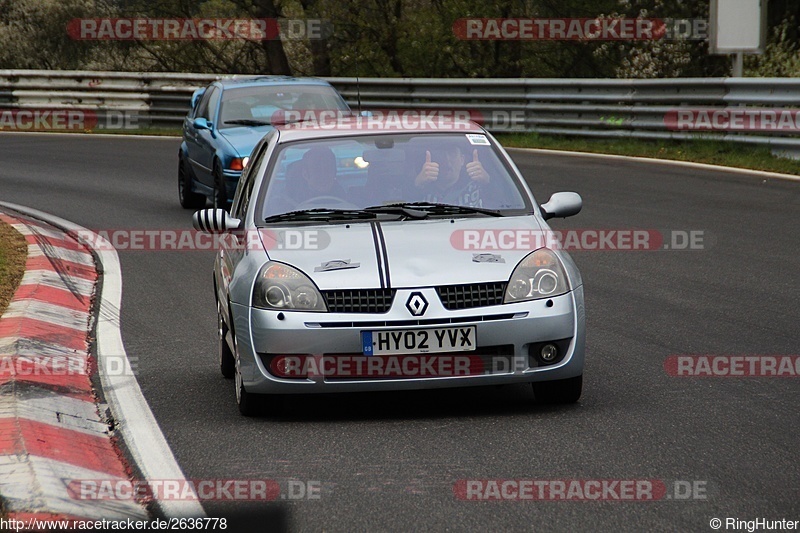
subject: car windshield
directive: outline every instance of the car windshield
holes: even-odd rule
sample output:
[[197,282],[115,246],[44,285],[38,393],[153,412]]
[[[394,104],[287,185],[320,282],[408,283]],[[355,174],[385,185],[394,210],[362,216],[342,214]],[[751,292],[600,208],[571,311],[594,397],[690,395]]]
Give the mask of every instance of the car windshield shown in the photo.
[[266,85],[258,86],[226,89],[223,93],[219,119],[221,129],[236,127],[266,125],[289,122],[303,116],[303,111],[335,110],[348,114],[349,110],[346,104],[332,87],[321,85]]
[[259,202],[260,216],[256,220],[267,222],[341,220],[369,218],[379,215],[406,218],[425,218],[439,216],[498,216],[532,212],[531,203],[518,180],[503,162],[488,137],[482,134],[446,133],[419,133],[415,134],[389,134],[290,142],[278,147],[267,172],[268,185]]

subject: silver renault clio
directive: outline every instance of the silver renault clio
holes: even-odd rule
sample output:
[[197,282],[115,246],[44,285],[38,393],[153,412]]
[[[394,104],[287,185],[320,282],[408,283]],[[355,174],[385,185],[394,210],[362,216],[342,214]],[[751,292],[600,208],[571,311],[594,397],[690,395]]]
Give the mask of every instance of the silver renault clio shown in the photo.
[[562,250],[545,220],[579,213],[583,201],[575,192],[559,192],[539,206],[510,157],[490,134],[472,122],[382,123],[370,117],[339,118],[334,127],[319,121],[290,124],[270,132],[254,149],[235,194],[230,212],[220,209],[199,210],[193,217],[194,228],[213,234],[219,246],[214,265],[214,293],[217,301],[220,366],[223,376],[235,379],[237,405],[245,416],[263,411],[266,399],[283,394],[392,390],[531,383],[537,402],[575,403],[581,395],[585,345],[584,295],[580,273],[570,256]]

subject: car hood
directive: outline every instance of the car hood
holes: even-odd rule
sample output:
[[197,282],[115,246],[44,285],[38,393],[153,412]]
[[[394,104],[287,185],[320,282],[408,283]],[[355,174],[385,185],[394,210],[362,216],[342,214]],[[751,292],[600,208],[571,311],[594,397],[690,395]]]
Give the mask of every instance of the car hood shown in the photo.
[[340,224],[323,226],[265,229],[260,232],[262,243],[271,259],[291,264],[308,274],[321,289],[390,287],[395,288],[419,287],[508,280],[515,267],[525,256],[538,247],[544,229],[535,216],[496,218],[474,218]]
[[265,125],[256,127],[245,126],[229,128],[223,130],[219,130],[219,134],[233,146],[239,157],[249,156],[257,143],[268,133],[273,129],[272,126]]

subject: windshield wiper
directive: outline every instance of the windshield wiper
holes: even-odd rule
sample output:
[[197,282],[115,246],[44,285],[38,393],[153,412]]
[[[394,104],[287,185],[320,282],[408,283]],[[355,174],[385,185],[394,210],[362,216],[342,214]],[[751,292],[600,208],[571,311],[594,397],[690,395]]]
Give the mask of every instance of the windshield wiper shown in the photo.
[[326,222],[336,220],[371,219],[377,218],[377,214],[368,211],[360,210],[332,209],[328,208],[316,208],[314,209],[300,210],[269,216],[263,220],[267,223],[289,221],[303,221]]
[[475,207],[429,202],[412,202],[408,203],[393,203],[380,207],[402,208],[408,211],[419,212],[436,215],[474,214],[484,214],[489,216],[500,217],[504,216],[500,211],[490,209]]
[[233,120],[228,120],[223,123],[227,124],[231,124],[253,126],[258,126],[271,125],[269,121],[265,121],[253,119],[235,119]]
[[394,214],[401,215],[407,218],[418,219],[423,219],[428,217],[429,213],[430,212],[406,207],[407,204],[387,204],[383,205],[377,205],[364,208],[364,211],[375,213],[390,214]]

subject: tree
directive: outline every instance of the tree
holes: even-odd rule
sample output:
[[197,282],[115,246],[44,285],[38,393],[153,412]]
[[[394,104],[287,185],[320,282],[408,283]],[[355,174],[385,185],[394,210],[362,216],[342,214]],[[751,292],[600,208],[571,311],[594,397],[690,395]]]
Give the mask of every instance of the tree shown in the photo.
[[104,3],[91,0],[0,0],[0,68],[55,69],[82,69],[94,64],[102,64],[103,49],[95,43],[70,39],[67,31],[67,24],[74,18],[105,16],[113,10]]

